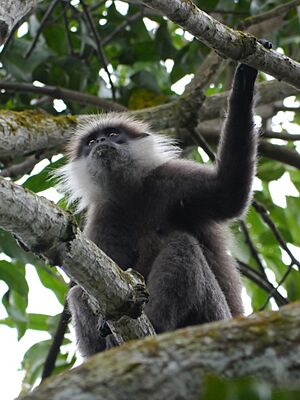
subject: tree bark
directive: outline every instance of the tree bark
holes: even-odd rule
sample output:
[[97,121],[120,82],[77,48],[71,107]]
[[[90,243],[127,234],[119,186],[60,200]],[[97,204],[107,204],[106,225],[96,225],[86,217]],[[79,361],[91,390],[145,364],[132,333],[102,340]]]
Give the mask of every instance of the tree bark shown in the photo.
[[252,35],[242,32],[234,30],[216,20],[201,10],[190,0],[142,0],[144,4],[151,7],[156,10],[160,11],[172,21],[178,24],[202,42],[219,53],[222,57],[231,59],[245,63],[274,77],[279,80],[283,80],[300,89],[300,64],[286,56],[280,54],[274,51],[265,49]]
[[228,378],[247,376],[255,376],[275,386],[295,386],[300,384],[300,303],[293,303],[275,312],[263,312],[247,318],[241,318],[192,327],[138,341],[127,343],[118,348],[97,355],[79,367],[46,381],[32,393],[21,398],[25,400],[64,399],[84,400],[102,399],[109,400],[144,399],[159,400],[163,399],[176,400],[201,399],[203,388],[203,380],[206,375],[212,373]]
[[92,242],[88,240],[78,228],[70,214],[60,209],[43,197],[38,196],[7,180],[0,179],[0,227],[13,234],[18,241],[25,249],[45,258],[53,265],[61,265],[66,273],[89,294],[94,308],[105,318],[119,343],[132,339],[155,334],[154,330],[145,314],[141,311],[144,303],[148,299],[143,278],[137,273],[123,271]]
[[32,12],[36,4],[36,0],[6,0],[0,2],[0,45],[5,43],[11,32],[18,23],[23,20],[26,16]]
[[[43,153],[53,149],[53,154],[64,151],[64,148],[74,129],[84,116],[67,116],[55,117],[39,111],[30,111],[16,112],[5,110],[0,112],[0,161],[6,166],[15,160],[19,156],[28,156],[34,153]],[[197,93],[189,91],[187,95],[174,102],[155,107],[129,112],[134,116],[150,123],[154,130],[159,131],[172,128],[175,130],[183,126],[186,121],[182,120],[182,115],[187,112],[191,115],[196,113],[197,121],[191,121],[195,124],[211,119],[218,118],[225,113],[227,100],[229,92],[214,95],[207,97],[202,105],[203,99],[197,99]],[[299,90],[283,82],[269,81],[257,85],[258,100],[257,105],[264,104],[268,104],[299,93]],[[179,137],[185,141],[191,141],[191,139],[186,137]],[[188,126],[184,126],[187,130],[186,135],[188,135]]]

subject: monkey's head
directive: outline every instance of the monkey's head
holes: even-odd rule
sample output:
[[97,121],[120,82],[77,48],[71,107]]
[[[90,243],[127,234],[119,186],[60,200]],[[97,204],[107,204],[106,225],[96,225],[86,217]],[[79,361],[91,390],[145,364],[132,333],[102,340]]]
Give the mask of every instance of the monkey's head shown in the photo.
[[102,115],[96,115],[83,118],[68,144],[68,164],[58,170],[56,174],[61,180],[59,187],[69,196],[69,202],[78,201],[78,211],[88,207],[94,202],[98,202],[112,192],[113,188],[121,185],[137,185],[150,170],[178,156],[179,150],[172,139],[151,133],[149,126],[145,123],[123,114],[111,113]]

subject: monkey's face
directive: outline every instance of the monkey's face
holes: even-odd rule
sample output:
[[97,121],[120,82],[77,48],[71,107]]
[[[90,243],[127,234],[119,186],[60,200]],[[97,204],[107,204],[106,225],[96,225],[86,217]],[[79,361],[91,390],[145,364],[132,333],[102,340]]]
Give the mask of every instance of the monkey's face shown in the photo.
[[86,135],[82,137],[80,143],[77,154],[77,158],[85,161],[88,172],[92,179],[98,183],[100,183],[104,180],[122,179],[125,173],[137,167],[136,160],[133,149],[133,143],[149,136],[147,133],[132,133],[120,126],[115,127],[106,127],[99,129],[94,129]]
[[121,113],[109,113],[107,114],[83,117],[69,143],[67,149],[69,158],[69,162],[56,171],[55,176],[60,179],[60,189],[68,194],[69,203],[77,202],[77,212],[87,208],[94,202],[108,195],[121,192],[120,188],[137,187],[150,170],[170,160],[179,156],[180,151],[169,138],[159,135],[147,133],[151,130],[148,124]]

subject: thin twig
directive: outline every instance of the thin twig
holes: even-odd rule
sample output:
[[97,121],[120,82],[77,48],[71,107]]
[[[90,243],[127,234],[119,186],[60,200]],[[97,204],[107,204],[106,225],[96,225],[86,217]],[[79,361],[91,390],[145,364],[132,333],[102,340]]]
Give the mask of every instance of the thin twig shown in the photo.
[[252,205],[270,229],[280,246],[289,256],[291,260],[292,264],[297,266],[299,271],[300,271],[300,263],[295,257],[290,250],[287,245],[281,234],[270,217],[268,211],[264,206],[264,205],[256,201],[253,201]]
[[263,311],[265,309],[269,302],[272,296],[273,297],[274,297],[274,293],[279,290],[278,289],[284,282],[291,271],[292,269],[293,263],[291,263],[278,283],[276,287],[273,288],[273,289],[266,300],[262,307],[260,307],[259,311]]
[[97,48],[97,53],[99,60],[107,74],[111,86],[112,96],[112,97],[115,102],[116,99],[115,88],[111,78],[111,76],[108,70],[107,63],[103,49],[102,44],[90,12],[88,8],[83,0],[79,0],[83,8],[84,13],[86,17],[87,21],[90,26],[92,33],[94,37]]
[[206,153],[210,159],[211,161],[215,161],[215,159],[216,157],[214,152],[210,146],[204,138],[199,131],[199,130],[194,129],[190,131],[191,136],[197,145],[199,145]]
[[46,158],[50,158],[53,154],[49,152],[45,153],[37,153],[29,156],[23,161],[17,164],[13,164],[4,169],[0,170],[0,176],[4,177],[8,177],[12,179],[17,179],[26,174],[29,174],[37,163],[42,159]]
[[103,0],[99,2],[98,1],[96,5],[92,6],[89,7],[90,11],[90,12],[94,12],[97,9],[103,6],[107,1],[108,0]]
[[52,375],[61,346],[63,342],[66,331],[67,331],[68,325],[71,319],[71,315],[67,305],[67,301],[65,300],[64,308],[60,316],[60,319],[56,331],[54,335],[53,340],[46,359],[44,365],[42,373],[42,381],[48,377]]
[[263,128],[262,133],[263,131],[262,137],[265,138],[272,138],[279,139],[287,141],[299,141],[300,139],[300,134],[290,134],[283,132],[277,132],[265,130]]
[[265,21],[279,16],[280,17],[284,17],[290,9],[296,8],[300,4],[300,0],[292,0],[292,1],[285,3],[274,8],[268,11],[263,13],[256,16],[251,16],[243,20],[237,27],[237,29],[241,29],[244,30],[250,26],[252,26]]
[[297,113],[300,112],[300,107],[289,107],[282,105],[278,105],[274,104],[273,106],[274,112],[282,111],[285,112],[289,111]]
[[0,88],[10,91],[19,92],[29,93],[45,94],[54,98],[59,98],[64,100],[75,101],[84,104],[97,106],[101,108],[106,111],[124,111],[127,109],[123,106],[108,100],[103,100],[96,96],[81,93],[73,90],[65,89],[58,87],[50,86],[46,85],[41,87],[38,87],[32,84],[26,83],[14,82],[0,81]]
[[[70,33],[68,19],[66,13],[69,7],[69,5],[68,3],[64,5],[63,19],[64,21],[65,30],[67,39],[68,49],[69,54],[73,56],[75,54]],[[64,1],[64,0],[61,0],[63,5]]]
[[127,27],[130,23],[132,23],[139,18],[143,16],[144,12],[143,8],[141,11],[139,11],[131,16],[129,17],[112,32],[102,40],[102,45],[105,46],[110,42],[112,41],[114,37]]
[[23,18],[22,20],[18,21],[18,23],[13,27],[8,36],[2,50],[0,54],[0,60],[2,59],[5,53],[7,48],[11,41],[14,35],[14,34],[23,22]]
[[276,304],[280,307],[289,303],[289,299],[286,298],[282,296],[274,286],[269,282],[267,278],[257,271],[245,263],[239,260],[237,260],[239,269],[242,274],[256,284],[270,295],[270,297],[273,297],[276,302]]
[[245,241],[248,245],[250,249],[252,256],[256,262],[257,265],[262,275],[266,277],[265,269],[262,263],[262,261],[258,252],[252,240],[248,229],[244,221],[240,221],[240,226],[242,230],[245,237]]
[[37,42],[42,31],[44,27],[52,13],[54,9],[60,0],[53,0],[48,8],[41,21],[34,40],[32,44],[26,53],[25,56],[26,59],[29,58],[29,57],[36,46]]

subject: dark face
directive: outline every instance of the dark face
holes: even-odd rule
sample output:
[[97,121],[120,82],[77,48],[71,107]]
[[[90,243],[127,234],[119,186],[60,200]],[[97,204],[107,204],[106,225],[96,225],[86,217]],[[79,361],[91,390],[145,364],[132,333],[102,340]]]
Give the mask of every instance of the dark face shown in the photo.
[[122,147],[127,145],[129,140],[130,140],[129,136],[125,130],[119,127],[108,127],[101,129],[92,131],[89,135],[83,138],[77,155],[79,157],[88,157],[89,155],[93,156],[93,153],[97,153],[100,157],[104,155],[108,152],[118,151]]
[[95,129],[82,138],[76,156],[77,159],[85,159],[87,170],[92,180],[102,185],[112,182],[123,181],[128,174],[132,174],[136,170],[135,157],[131,146],[132,142],[138,141],[149,134],[143,133],[132,132],[120,126]]

